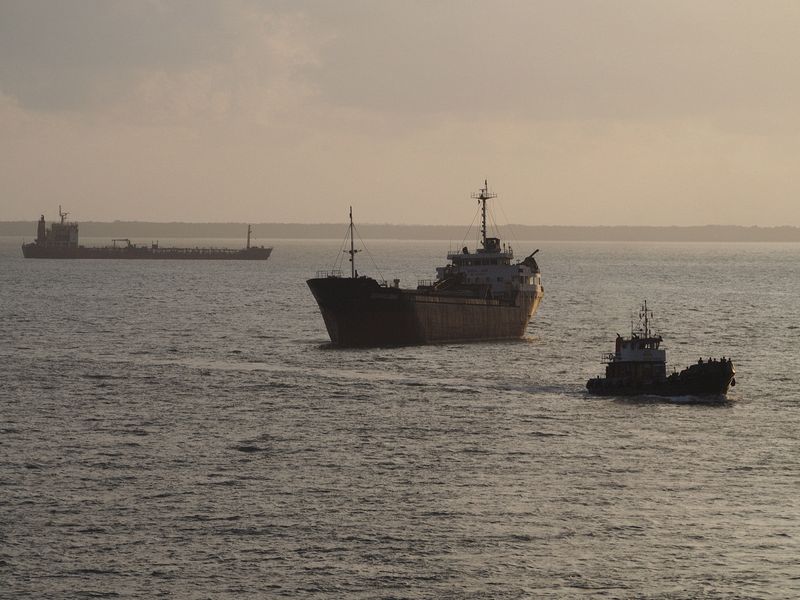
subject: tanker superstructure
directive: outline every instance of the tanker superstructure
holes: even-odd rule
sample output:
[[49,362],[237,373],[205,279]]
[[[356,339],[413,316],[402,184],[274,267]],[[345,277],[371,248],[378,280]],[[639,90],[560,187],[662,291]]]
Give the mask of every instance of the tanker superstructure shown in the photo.
[[487,236],[486,201],[495,197],[486,183],[479,193],[472,195],[481,203],[481,247],[472,252],[465,246],[461,251],[448,253],[449,264],[436,268],[436,280],[419,283],[416,289],[401,289],[396,278],[392,285],[367,276],[358,276],[355,266],[354,228],[351,207],[349,232],[350,242],[350,277],[344,277],[340,271],[320,272],[307,282],[318,304],[333,345],[343,347],[376,346],[517,339],[522,338],[543,297],[540,269],[534,257],[536,250],[521,261],[513,262],[513,249],[501,245],[500,238]]
[[200,247],[161,247],[156,243],[146,246],[135,245],[128,239],[114,239],[111,246],[83,246],[79,244],[79,223],[65,221],[68,213],[63,212],[59,206],[60,222],[53,222],[48,229],[43,214],[37,224],[37,236],[34,242],[21,245],[24,258],[79,259],[171,259],[194,260],[266,260],[271,255],[272,247],[250,246],[251,229],[248,225],[246,248],[239,249]]

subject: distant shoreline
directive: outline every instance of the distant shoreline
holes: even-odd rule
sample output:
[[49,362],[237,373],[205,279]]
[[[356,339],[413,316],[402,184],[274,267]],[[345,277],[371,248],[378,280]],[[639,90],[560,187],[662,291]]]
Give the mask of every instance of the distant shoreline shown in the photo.
[[[783,226],[775,227],[706,225],[702,226],[537,226],[512,224],[501,229],[504,239],[512,241],[621,241],[682,242],[800,242],[800,227]],[[115,221],[111,222],[80,222],[80,235],[86,238],[209,238],[246,239],[247,223],[202,223]],[[425,240],[450,240],[459,244],[467,231],[467,226],[364,224],[358,226],[360,237],[367,239]],[[275,239],[344,239],[347,227],[345,223],[304,224],[295,223],[253,223],[253,238],[260,241]],[[0,236],[17,236],[31,239],[35,237],[36,221],[0,221]],[[476,236],[474,229],[466,240],[471,245]]]

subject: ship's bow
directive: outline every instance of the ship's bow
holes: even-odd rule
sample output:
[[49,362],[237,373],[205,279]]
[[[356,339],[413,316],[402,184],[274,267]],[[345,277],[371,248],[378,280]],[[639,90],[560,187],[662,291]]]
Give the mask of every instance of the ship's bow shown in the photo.
[[407,306],[403,303],[401,290],[378,285],[374,279],[363,277],[350,278],[336,277],[318,277],[306,281],[317,302],[331,340],[332,344],[343,347],[360,347],[407,344],[418,342],[416,329]]

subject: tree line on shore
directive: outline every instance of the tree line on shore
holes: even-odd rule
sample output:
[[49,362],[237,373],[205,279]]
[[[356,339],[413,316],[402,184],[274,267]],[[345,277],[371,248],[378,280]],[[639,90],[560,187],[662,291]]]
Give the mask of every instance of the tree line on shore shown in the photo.
[[[503,240],[574,241],[643,241],[800,242],[800,228],[788,226],[771,227],[706,225],[700,226],[565,226],[512,224],[502,227],[500,233]],[[82,238],[110,238],[121,237],[134,239],[205,238],[246,239],[247,223],[142,222],[136,221],[80,222],[80,233]],[[457,244],[465,238],[466,226],[371,224],[362,224],[357,227],[361,237],[367,239],[386,239],[451,240]],[[347,227],[345,223],[304,224],[300,223],[256,223],[252,225],[254,239],[339,239],[346,235]],[[35,237],[36,221],[0,221],[0,236],[19,236],[31,239]],[[477,235],[474,227],[465,241],[472,245]]]

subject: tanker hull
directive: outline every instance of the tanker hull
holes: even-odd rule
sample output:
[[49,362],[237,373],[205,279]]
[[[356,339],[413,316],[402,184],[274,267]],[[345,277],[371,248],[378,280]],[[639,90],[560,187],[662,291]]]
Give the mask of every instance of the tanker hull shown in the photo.
[[67,246],[63,247],[42,245],[35,243],[22,245],[22,250],[24,258],[71,259],[134,259],[209,260],[265,260],[269,258],[272,248],[253,248],[233,249],[211,248],[164,248],[141,246],[101,247]]
[[473,298],[464,294],[403,289],[381,286],[375,280],[367,278],[328,278],[308,279],[308,284],[318,303],[333,346],[358,347],[517,339],[523,337],[528,323],[541,301],[541,294],[518,293],[512,298]]

